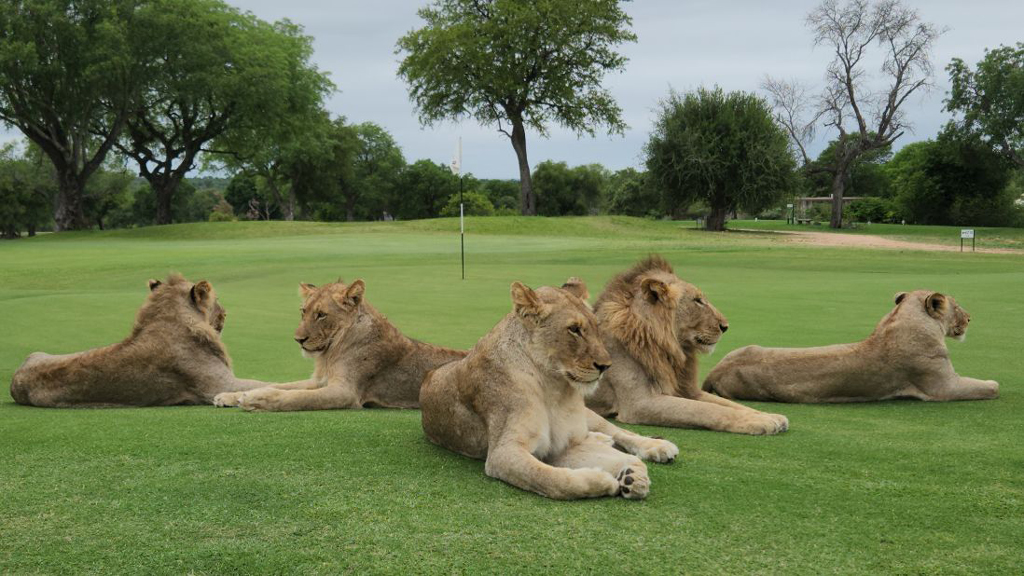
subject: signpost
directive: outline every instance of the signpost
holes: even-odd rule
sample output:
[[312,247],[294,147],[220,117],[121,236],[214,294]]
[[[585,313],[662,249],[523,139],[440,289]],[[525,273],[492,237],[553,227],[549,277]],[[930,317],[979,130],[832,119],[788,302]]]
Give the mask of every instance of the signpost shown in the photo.
[[789,213],[787,219],[787,224],[795,224],[795,215],[794,204],[790,203],[787,203],[786,207]]
[[963,252],[965,239],[971,239],[972,248],[972,252],[976,251],[975,250],[975,229],[961,229],[961,235],[960,233],[961,243],[961,252]]

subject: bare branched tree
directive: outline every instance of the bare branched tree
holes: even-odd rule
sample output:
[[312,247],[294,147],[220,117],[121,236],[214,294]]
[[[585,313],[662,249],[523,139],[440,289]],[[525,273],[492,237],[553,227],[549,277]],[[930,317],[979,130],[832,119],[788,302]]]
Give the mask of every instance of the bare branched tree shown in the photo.
[[[934,41],[943,32],[930,23],[922,22],[918,13],[898,0],[883,0],[873,4],[865,0],[851,0],[843,5],[837,0],[825,0],[807,16],[806,24],[814,33],[814,45],[829,47],[835,54],[825,73],[826,83],[816,103],[809,98],[809,90],[795,82],[766,78],[761,87],[771,95],[778,121],[786,128],[806,167],[810,164],[806,149],[818,122],[838,132],[838,141],[830,162],[815,169],[827,172],[832,176],[832,228],[842,228],[843,193],[849,173],[859,157],[868,151],[889,146],[910,128],[901,108],[910,96],[931,86],[932,68],[930,57]],[[878,75],[884,80],[879,83],[867,69],[873,47],[884,54]]]

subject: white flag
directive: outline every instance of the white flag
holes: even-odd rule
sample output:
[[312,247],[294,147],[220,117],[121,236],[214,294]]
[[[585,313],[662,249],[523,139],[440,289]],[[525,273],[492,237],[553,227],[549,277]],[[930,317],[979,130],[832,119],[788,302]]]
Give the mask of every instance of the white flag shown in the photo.
[[459,175],[461,170],[462,154],[461,137],[459,137],[457,146],[454,154],[450,164],[450,168],[451,172],[455,175]]

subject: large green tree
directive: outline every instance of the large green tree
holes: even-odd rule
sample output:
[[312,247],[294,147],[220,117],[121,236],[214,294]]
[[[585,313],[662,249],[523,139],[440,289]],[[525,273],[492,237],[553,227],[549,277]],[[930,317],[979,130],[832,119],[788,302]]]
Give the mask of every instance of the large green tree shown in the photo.
[[82,229],[88,225],[82,203],[87,179],[99,169],[118,138],[155,64],[152,58],[139,52],[140,41],[149,31],[137,25],[136,18],[143,0],[24,0],[4,2],[0,12],[0,120],[18,129],[42,150],[53,164],[58,184],[55,212],[56,230]]
[[37,228],[51,220],[50,208],[55,191],[54,181],[51,168],[41,162],[42,158],[30,151],[20,155],[16,145],[12,143],[0,148],[0,238],[18,238],[22,231],[27,231],[30,236],[34,235]]
[[704,200],[711,209],[705,223],[708,230],[723,231],[727,214],[738,209],[756,212],[768,207],[793,187],[795,162],[790,152],[786,132],[773,120],[771,110],[763,100],[753,94],[702,89],[682,95],[673,91],[660,105],[654,129],[645,148],[647,170],[655,185],[660,188],[665,206],[671,208],[698,200]]
[[[761,86],[771,94],[778,121],[786,128],[794,146],[807,166],[811,163],[806,148],[819,122],[838,132],[831,162],[820,167],[831,179],[832,210],[831,227],[842,228],[843,198],[851,170],[863,154],[889,146],[903,135],[908,126],[901,108],[913,94],[930,85],[932,68],[930,60],[933,43],[941,32],[929,23],[922,21],[917,11],[904,5],[900,0],[852,0],[842,3],[838,0],[824,0],[805,20],[814,34],[814,45],[825,47],[833,57],[826,71],[826,84],[820,96],[812,100],[821,106],[812,105],[808,89],[795,83],[769,78]],[[872,74],[867,67],[878,63],[877,74]]]
[[893,183],[896,202],[905,218],[910,222],[921,224],[980,225],[1002,226],[1013,224],[1015,193],[1008,187],[1012,174],[1010,162],[1001,154],[976,137],[965,137],[955,131],[944,131],[937,139],[910,144],[901,149],[885,167]]
[[959,121],[954,123],[957,128],[976,135],[1012,160],[1018,168],[1024,168],[1024,43],[1018,43],[1015,47],[1003,46],[986,52],[985,56],[979,63],[974,71],[960,59],[955,57],[946,70],[950,73],[951,88],[946,105],[946,110],[960,115]]
[[528,3],[517,0],[436,0],[418,13],[426,24],[399,39],[396,52],[404,55],[398,73],[408,83],[410,94],[424,124],[472,117],[483,124],[497,125],[498,131],[509,138],[518,160],[520,179],[520,209],[525,216],[538,213],[527,153],[526,133],[527,127],[546,137],[551,122],[581,134],[594,135],[596,126],[607,126],[609,133],[621,133],[625,127],[618,104],[600,84],[607,73],[622,70],[627,60],[615,50],[622,43],[635,41],[629,16],[622,10],[619,0],[542,0]]
[[149,182],[156,196],[156,224],[172,222],[172,199],[179,183],[196,164],[197,157],[208,142],[235,128],[269,138],[284,115],[309,113],[309,109],[292,110],[294,92],[303,89],[301,104],[318,110],[321,97],[330,90],[331,82],[310,63],[311,39],[297,26],[286,21],[271,25],[216,0],[160,0],[147,3],[136,17],[148,30],[144,40],[150,47],[142,52],[157,54],[157,73],[148,81],[144,94],[128,117],[124,136],[117,145],[120,151],[137,162],[140,175]]
[[545,216],[579,215],[596,214],[602,205],[602,196],[610,175],[606,169],[596,164],[579,166],[571,168],[564,162],[545,161],[538,164],[533,175],[537,195],[538,213]]

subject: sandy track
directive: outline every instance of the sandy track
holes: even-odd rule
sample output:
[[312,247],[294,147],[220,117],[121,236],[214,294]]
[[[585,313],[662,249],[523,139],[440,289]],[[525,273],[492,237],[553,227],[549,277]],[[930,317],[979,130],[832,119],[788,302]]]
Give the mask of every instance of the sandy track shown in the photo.
[[[960,251],[959,245],[955,246],[899,240],[877,236],[857,234],[814,232],[778,231],[774,234],[786,236],[786,240],[790,242],[823,246],[849,247],[875,249],[910,250],[954,252]],[[1022,250],[1006,248],[977,248],[976,252],[982,253],[1005,254],[1024,254]]]

